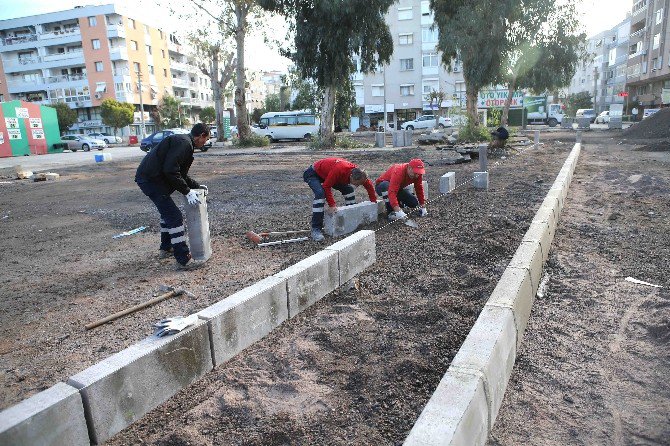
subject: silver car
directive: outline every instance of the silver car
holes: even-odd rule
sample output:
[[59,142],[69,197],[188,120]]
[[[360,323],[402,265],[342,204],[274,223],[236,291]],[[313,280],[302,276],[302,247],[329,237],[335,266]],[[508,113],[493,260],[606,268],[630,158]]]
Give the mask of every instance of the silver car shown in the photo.
[[80,149],[84,151],[90,151],[91,149],[95,149],[102,150],[107,147],[107,143],[102,140],[90,138],[89,136],[81,135],[65,135],[61,137],[62,141],[68,145],[68,149],[74,152]]
[[119,144],[122,142],[122,138],[117,136],[111,135],[107,133],[89,133],[87,136],[94,139],[103,140],[105,143],[110,144]]

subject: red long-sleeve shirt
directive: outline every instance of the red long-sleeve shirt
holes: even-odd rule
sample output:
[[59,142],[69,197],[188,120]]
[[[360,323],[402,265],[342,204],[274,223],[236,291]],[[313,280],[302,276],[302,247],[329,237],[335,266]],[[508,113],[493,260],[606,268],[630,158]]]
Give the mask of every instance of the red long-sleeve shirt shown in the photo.
[[[351,171],[359,166],[341,158],[325,158],[314,163],[313,167],[319,177],[324,179],[322,186],[323,186],[327,202],[330,207],[335,207],[336,205],[332,192],[332,187],[350,184]],[[368,193],[370,201],[376,202],[377,198],[372,182],[368,178],[363,185]]]
[[415,188],[416,195],[421,206],[425,204],[423,185],[423,175],[418,175],[417,179],[413,180],[408,176],[407,171],[408,163],[404,163],[400,164],[394,164],[376,180],[376,185],[384,181],[389,181],[388,195],[391,206],[394,208],[399,206],[397,195],[400,190],[413,183]]

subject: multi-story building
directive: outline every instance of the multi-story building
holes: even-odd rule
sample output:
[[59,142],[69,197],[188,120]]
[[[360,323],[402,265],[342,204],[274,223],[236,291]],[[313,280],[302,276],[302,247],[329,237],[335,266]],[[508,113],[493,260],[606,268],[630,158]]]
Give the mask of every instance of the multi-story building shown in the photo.
[[182,47],[176,38],[135,18],[127,7],[112,4],[99,6],[85,6],[63,11],[0,21],[0,101],[19,99],[47,104],[64,102],[77,111],[79,122],[70,130],[82,132],[112,130],[103,125],[100,115],[101,101],[108,98],[135,104],[137,121],[122,133],[140,134],[140,101],[144,106],[147,133],[152,131],[156,124],[148,117],[165,93],[178,97],[184,105],[183,113],[193,121],[202,106],[213,105],[210,83],[188,60],[187,49]]
[[448,99],[441,105],[448,106],[454,102],[460,107],[461,99],[465,94],[465,85],[462,74],[462,64],[455,62],[453,72],[448,72],[441,62],[442,55],[436,48],[438,37],[438,31],[431,28],[434,22],[433,14],[429,7],[429,0],[400,0],[389,9],[385,19],[393,37],[394,53],[389,64],[374,73],[364,75],[359,71],[354,74],[353,80],[357,103],[361,108],[360,125],[375,126],[384,118],[384,104],[386,104],[388,124],[394,123],[395,129],[400,124],[425,113],[433,113],[427,94],[433,91],[443,91]]
[[636,101],[643,108],[653,108],[670,105],[670,28],[668,24],[668,14],[670,10],[670,0],[638,0],[633,3],[631,14],[631,24],[628,56],[627,79],[628,87],[632,101]]

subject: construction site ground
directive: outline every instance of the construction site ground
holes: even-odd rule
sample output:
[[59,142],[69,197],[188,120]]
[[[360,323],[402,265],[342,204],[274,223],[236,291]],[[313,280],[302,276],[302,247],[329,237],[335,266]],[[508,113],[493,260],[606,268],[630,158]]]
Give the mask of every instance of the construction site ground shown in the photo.
[[[301,172],[318,158],[338,154],[366,168],[375,177],[392,163],[420,157],[428,161],[429,214],[416,229],[381,221],[367,228],[377,230],[377,263],[360,275],[352,288],[333,293],[227,363],[220,366],[112,439],[108,444],[205,445],[300,445],[401,444],[443,375],[520,242],[574,143],[575,132],[543,132],[541,147],[490,161],[490,188],[485,193],[465,184],[438,200],[438,178],[447,171],[456,171],[458,185],[472,176],[479,163],[445,165],[443,152],[429,146],[384,152],[359,150],[332,152],[297,151],[293,153],[197,154],[191,174],[210,189],[208,200],[214,254],[203,269],[178,273],[172,259],[158,259],[159,226],[156,209],[132,182],[137,160],[62,169],[59,181],[34,183],[23,180],[0,185],[0,221],[3,237],[0,301],[0,408],[10,407],[153,333],[151,324],[163,318],[193,313],[326,247],[331,240],[257,248],[244,238],[245,231],[308,229],[312,196]],[[641,151],[633,139],[620,140],[617,132],[592,131],[584,133],[584,144],[546,268],[546,286],[536,302],[490,445],[661,444],[670,437],[670,390],[666,378],[670,362],[669,286],[670,256],[670,150]],[[161,284],[186,289],[194,295],[176,297],[87,332],[83,325],[161,294]],[[111,236],[141,226],[149,226],[144,232],[116,240]],[[656,288],[624,282],[627,275],[665,287]]]

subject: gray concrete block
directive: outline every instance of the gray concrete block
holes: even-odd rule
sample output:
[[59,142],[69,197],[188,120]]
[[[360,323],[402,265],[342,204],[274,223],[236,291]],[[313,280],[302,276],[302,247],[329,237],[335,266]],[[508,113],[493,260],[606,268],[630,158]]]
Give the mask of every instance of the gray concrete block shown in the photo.
[[164,402],[180,390],[203,376],[213,368],[209,335],[206,321],[199,321],[193,326],[175,335],[160,338],[153,336],[149,337],[73,376],[68,380],[68,384],[79,389],[83,400],[91,441],[98,444],[102,443]]
[[455,172],[448,172],[440,177],[439,184],[439,190],[441,194],[446,194],[454,190],[456,185],[455,180]]
[[482,375],[466,374],[456,371],[448,370],[445,374],[405,440],[403,446],[472,445],[485,445],[488,436],[489,416],[488,405]]
[[[424,191],[424,198],[427,202],[428,198],[428,185],[427,181],[423,180],[422,183]],[[416,197],[416,193],[415,191],[414,184],[411,184],[407,186],[408,187],[403,188],[412,194]]]
[[542,254],[541,248],[539,242],[522,242],[510,262],[509,267],[522,268],[529,271],[530,275],[533,293],[536,293],[538,289],[543,267]]
[[211,241],[209,225],[206,195],[204,189],[193,189],[201,203],[197,206],[189,205],[184,196],[184,206],[190,250],[194,260],[205,261],[209,259],[212,253],[211,246]]
[[333,216],[327,213],[324,217],[324,224],[323,229],[324,233],[330,236],[335,237],[348,234],[357,230],[359,226],[368,224],[377,221],[378,211],[378,204],[367,201],[348,206],[338,207],[337,211]]
[[380,198],[377,200],[378,214],[384,214],[386,213],[386,209],[384,200]]
[[556,210],[552,207],[548,206],[541,206],[532,221],[546,222],[548,224],[550,235],[551,240],[553,241],[554,236],[558,222]]
[[561,191],[559,190],[554,189],[550,189],[546,197],[548,197],[553,198],[557,200],[558,212],[559,218],[565,204],[565,199],[561,193]]
[[487,172],[474,172],[473,175],[473,184],[474,188],[479,189],[488,189],[489,185],[489,173]]
[[375,231],[365,230],[359,231],[348,237],[326,248],[326,249],[338,252],[339,277],[339,286],[350,280],[356,275],[375,263],[376,259]]
[[511,375],[515,360],[517,332],[512,309],[490,306],[483,309],[451,364],[449,369],[466,373],[473,371],[480,372],[484,378],[485,392],[487,397],[489,410],[489,419],[493,425],[501,405],[508,381]]
[[323,250],[274,275],[287,280],[288,307],[289,317],[292,318],[331,292],[338,288],[339,282],[338,252],[331,250]]
[[517,345],[517,349],[520,348],[525,330],[530,316],[535,297],[532,287],[529,270],[523,268],[507,267],[501,278],[494,289],[485,306],[490,306],[508,308],[513,312],[517,334],[516,339]]
[[82,400],[78,390],[64,383],[58,383],[52,387],[0,412],[0,444],[10,446],[57,446],[64,445],[73,446],[90,444]]
[[543,262],[547,260],[553,238],[553,232],[549,230],[549,225],[546,221],[533,220],[522,241],[525,242],[538,242],[541,246]]
[[213,361],[215,366],[226,362],[231,358],[246,348],[264,337],[288,318],[288,312],[286,279],[271,276],[243,289],[205,309],[197,313],[200,318],[208,321],[211,340]]

